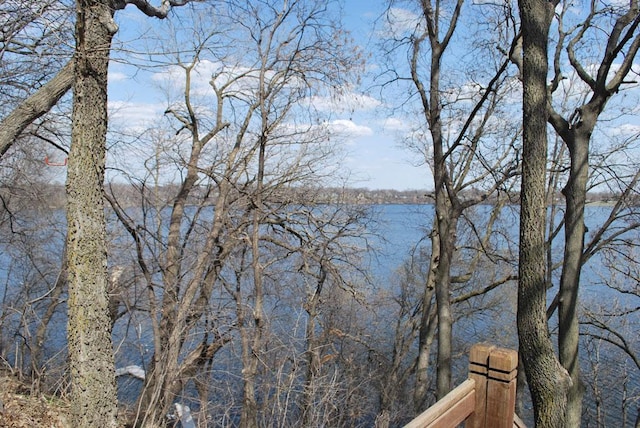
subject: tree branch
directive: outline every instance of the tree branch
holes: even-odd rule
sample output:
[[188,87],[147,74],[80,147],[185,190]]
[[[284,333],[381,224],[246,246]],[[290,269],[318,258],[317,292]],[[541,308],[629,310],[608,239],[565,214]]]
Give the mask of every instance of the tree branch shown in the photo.
[[28,126],[41,116],[48,112],[71,87],[74,79],[74,61],[70,59],[65,66],[47,83],[21,103],[7,116],[0,123],[0,158],[4,155],[11,146],[24,130]]
[[150,17],[162,19],[166,18],[172,7],[183,6],[187,4],[191,0],[162,0],[160,7],[156,7],[150,4],[149,1],[143,0],[119,0],[115,2],[114,7],[116,10],[125,8],[129,4],[136,6],[141,12]]

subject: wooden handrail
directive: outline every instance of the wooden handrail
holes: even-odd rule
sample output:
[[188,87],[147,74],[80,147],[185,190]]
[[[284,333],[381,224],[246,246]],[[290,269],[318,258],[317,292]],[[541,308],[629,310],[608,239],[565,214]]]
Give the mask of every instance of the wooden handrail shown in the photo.
[[467,428],[526,428],[515,412],[516,383],[518,356],[516,351],[497,347],[487,344],[476,344],[471,348],[469,358],[469,378],[464,382],[431,407],[407,424],[404,428],[454,428],[464,421]]
[[405,426],[405,428],[455,427],[465,420],[474,412],[476,405],[476,394],[475,387],[477,382],[473,379],[468,379],[457,387],[431,407],[422,413]]

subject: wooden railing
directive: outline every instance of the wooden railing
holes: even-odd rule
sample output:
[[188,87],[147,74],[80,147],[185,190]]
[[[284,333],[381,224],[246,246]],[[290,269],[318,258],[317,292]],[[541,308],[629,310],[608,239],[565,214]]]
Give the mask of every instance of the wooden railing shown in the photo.
[[518,359],[517,351],[505,349],[486,344],[476,344],[471,348],[469,358],[469,378],[431,407],[411,421],[405,428],[453,428],[465,421],[465,428],[526,428],[515,412],[516,382]]

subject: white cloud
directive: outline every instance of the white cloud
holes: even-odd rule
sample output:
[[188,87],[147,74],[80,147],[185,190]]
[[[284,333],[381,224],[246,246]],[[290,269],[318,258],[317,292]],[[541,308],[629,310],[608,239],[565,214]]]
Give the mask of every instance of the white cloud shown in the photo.
[[469,83],[462,84],[456,87],[451,87],[450,89],[443,93],[443,97],[447,103],[453,103],[457,101],[477,101],[483,93],[484,89],[478,83],[472,82],[467,82]]
[[125,81],[129,79],[129,75],[128,77],[125,73],[119,72],[109,71],[108,76],[109,83],[116,82]]
[[386,119],[385,119],[382,126],[385,131],[396,132],[406,132],[411,126],[405,121],[395,117],[391,117]]
[[401,37],[408,33],[413,33],[421,24],[421,17],[413,12],[402,8],[390,8],[387,13],[387,22],[384,29],[388,36]]
[[179,66],[172,65],[160,72],[153,73],[151,77],[152,81],[163,83],[161,82],[173,81],[178,79],[181,80],[185,77],[183,75],[183,71]]
[[606,130],[607,133],[613,136],[634,137],[640,136],[640,125],[632,124],[626,123],[628,124],[624,124],[610,128],[610,129]]
[[[228,95],[232,94],[236,97],[249,99],[257,93],[259,87],[260,69],[238,65],[227,65],[217,61],[201,60],[193,67],[190,77],[190,91],[192,96],[213,96],[212,82],[219,89],[224,88],[224,92]],[[185,87],[185,69],[179,66],[171,66],[162,71],[154,74],[151,79],[170,91],[174,96],[178,95],[177,91],[183,92]],[[279,78],[284,75],[275,71],[266,71],[265,76],[266,80],[274,78]],[[287,87],[295,88],[299,82],[294,78],[290,78],[286,83]],[[186,68],[191,64],[185,64]]]
[[373,131],[370,127],[357,124],[350,120],[339,120],[334,120],[326,124],[330,130],[332,134],[337,134],[340,136],[350,138],[355,138],[373,135]]
[[508,4],[508,1],[504,0],[473,0],[472,3],[474,5],[489,5],[502,6]]
[[368,95],[349,90],[345,90],[342,93],[334,96],[316,96],[311,98],[309,102],[313,107],[319,111],[337,113],[352,113],[366,111],[371,111],[383,104],[378,100]]
[[352,111],[358,110],[361,111],[363,110],[368,111],[372,110],[380,106],[381,102],[377,99],[365,94],[358,93],[352,92],[348,92],[337,99],[343,107],[348,108]]
[[155,122],[158,118],[162,116],[166,106],[158,103],[131,102],[127,101],[109,101],[109,114],[110,120],[118,127],[123,127],[130,130],[145,130],[149,128],[150,124]]

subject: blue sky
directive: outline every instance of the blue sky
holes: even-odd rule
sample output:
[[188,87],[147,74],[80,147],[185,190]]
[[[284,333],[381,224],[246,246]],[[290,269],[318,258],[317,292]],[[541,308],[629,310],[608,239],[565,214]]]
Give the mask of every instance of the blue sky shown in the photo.
[[[415,155],[400,145],[401,136],[408,131],[405,118],[392,116],[386,111],[384,102],[378,98],[379,90],[366,88],[372,84],[365,80],[357,92],[351,95],[350,111],[337,112],[333,115],[333,126],[344,131],[344,147],[347,154],[344,165],[351,171],[352,187],[366,187],[372,189],[425,189],[430,187],[430,175],[427,166],[414,166],[417,162]],[[147,72],[137,70],[115,60],[110,67],[110,98],[111,117],[116,126],[120,123],[149,122],[150,117],[161,118],[166,106],[166,97]],[[370,2],[347,0],[345,4],[344,22],[357,42],[365,49],[374,49],[371,36],[374,29],[374,22],[379,16],[383,7],[383,1]],[[130,45],[128,38],[137,38],[140,28],[148,27],[148,19],[130,6],[115,17],[120,27],[118,38],[123,41],[122,46]],[[375,53],[370,57],[368,68],[375,68]],[[125,53],[121,57],[126,58],[129,54]],[[179,15],[180,11],[176,9],[175,14]],[[133,27],[135,31],[126,30]]]
[[[351,186],[375,189],[432,189],[432,180],[429,168],[424,165],[417,166],[421,161],[416,154],[401,146],[402,137],[409,135],[419,117],[391,111],[388,104],[401,101],[406,92],[395,99],[386,92],[387,100],[379,98],[380,88],[375,86],[367,73],[360,87],[351,92],[347,109],[337,110],[331,117],[333,129],[341,130],[344,137],[341,142],[347,154],[343,165],[351,171]],[[150,37],[151,32],[184,18],[180,8],[176,8],[169,20],[160,21],[148,18],[131,6],[116,14],[116,20],[120,26],[112,52],[114,60],[110,68],[110,123],[120,130],[127,127],[147,129],[162,120],[167,106],[167,99],[152,70],[142,70],[125,64],[137,58],[139,64],[149,65],[142,43],[151,44],[153,49],[164,42],[161,37]],[[635,145],[640,131],[640,84],[625,85],[625,90],[609,102],[592,141],[605,154],[614,140],[626,138]],[[386,0],[363,1],[359,0],[344,0],[344,22],[358,43],[371,55],[368,62],[368,72],[377,71],[379,56],[376,51],[374,31],[381,31],[379,18],[385,6]],[[110,147],[111,158],[115,154],[126,157],[133,163],[143,157],[136,152],[133,144],[115,144]],[[456,52],[455,42],[448,53],[454,66],[446,68],[451,75],[458,70],[460,58],[468,61],[464,56],[467,52]],[[581,91],[573,88],[576,78],[571,74],[562,82],[571,103],[583,102],[570,93]],[[64,168],[55,168],[56,180],[64,180]],[[397,9],[400,22],[411,13]],[[622,165],[635,165],[635,161],[614,159]],[[468,32],[461,31],[463,43],[471,41]],[[521,103],[516,91],[511,101],[514,105]],[[640,75],[640,66],[635,64],[632,76]],[[61,157],[53,153],[52,162],[61,161]],[[483,2],[473,2],[470,7],[476,7]],[[465,77],[454,75],[451,80]],[[550,139],[555,135],[550,131]]]

